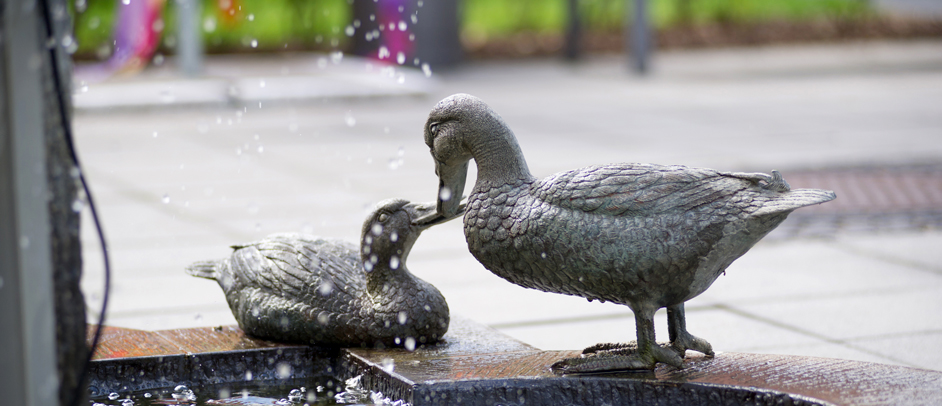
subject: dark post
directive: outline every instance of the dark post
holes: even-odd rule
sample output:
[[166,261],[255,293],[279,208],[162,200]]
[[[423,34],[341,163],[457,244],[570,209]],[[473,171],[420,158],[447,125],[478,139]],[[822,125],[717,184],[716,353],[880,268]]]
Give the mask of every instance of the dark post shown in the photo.
[[0,388],[5,404],[42,405],[69,404],[82,386],[78,379],[88,353],[85,344],[86,329],[84,299],[80,290],[81,262],[78,213],[74,204],[77,187],[66,131],[68,125],[70,69],[65,48],[73,42],[65,0],[12,1],[4,0],[0,4],[0,157],[0,366]]
[[565,55],[568,60],[576,60],[580,58],[581,24],[578,2],[580,0],[568,0],[568,23],[566,32]]
[[433,69],[451,67],[456,65],[463,59],[463,52],[459,36],[460,23],[458,18],[459,10],[458,0],[416,0],[412,5],[416,20],[414,26],[416,56],[421,62],[429,64]]
[[[626,29],[626,32],[630,32],[626,42],[629,46],[629,53],[633,61],[633,66],[636,73],[643,76],[647,73],[649,66],[651,35],[647,10],[647,0],[633,0],[634,6],[631,20],[626,18],[626,21],[634,21],[631,25],[630,30]],[[627,11],[632,8],[626,7]]]

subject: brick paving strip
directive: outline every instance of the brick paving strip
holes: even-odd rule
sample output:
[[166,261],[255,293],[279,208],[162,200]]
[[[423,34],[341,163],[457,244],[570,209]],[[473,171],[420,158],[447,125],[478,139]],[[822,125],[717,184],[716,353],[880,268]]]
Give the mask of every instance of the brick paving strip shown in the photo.
[[783,174],[793,188],[817,188],[834,190],[839,198],[826,204],[804,208],[793,213],[776,231],[772,238],[791,237],[830,236],[843,231],[855,232],[862,231],[866,232],[900,230],[921,230],[942,228],[942,164],[924,164],[926,165],[870,166],[809,170],[788,171]]

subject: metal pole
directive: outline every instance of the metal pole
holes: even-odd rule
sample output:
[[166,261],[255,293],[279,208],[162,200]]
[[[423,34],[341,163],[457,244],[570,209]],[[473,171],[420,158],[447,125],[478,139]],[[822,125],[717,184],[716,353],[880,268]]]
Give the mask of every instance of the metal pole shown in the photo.
[[57,374],[56,343],[48,200],[49,196],[45,157],[42,74],[44,68],[45,38],[40,38],[41,27],[37,1],[2,0],[0,11],[3,24],[0,28],[0,142],[0,257],[0,363],[0,388],[5,404],[37,406],[58,404],[59,383]]
[[202,2],[198,0],[176,0],[177,19],[178,23],[177,27],[178,43],[178,68],[187,76],[198,76],[202,73],[203,57],[203,47],[200,29],[200,18],[202,11],[201,6]]
[[565,47],[565,55],[568,60],[575,60],[579,59],[580,55],[581,27],[581,22],[579,13],[578,0],[568,0],[568,24],[566,32]]
[[[650,45],[651,41],[650,36],[649,20],[647,10],[647,0],[634,0],[633,14],[633,18],[627,21],[634,21],[631,25],[630,34],[627,42],[630,48],[630,55],[632,56],[634,71],[640,75],[645,75],[649,67]],[[627,6],[626,9],[631,9]]]

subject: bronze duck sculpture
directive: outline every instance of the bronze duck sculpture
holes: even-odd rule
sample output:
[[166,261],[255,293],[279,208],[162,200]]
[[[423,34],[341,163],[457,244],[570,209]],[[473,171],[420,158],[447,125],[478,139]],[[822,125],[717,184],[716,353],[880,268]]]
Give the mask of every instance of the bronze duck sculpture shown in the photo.
[[417,204],[392,198],[378,204],[363,224],[360,247],[345,241],[298,234],[275,234],[256,242],[231,247],[235,250],[227,259],[196,262],[185,269],[190,275],[216,280],[225,293],[228,304],[240,327],[252,336],[279,341],[330,346],[404,346],[410,350],[421,344],[435,342],[446,333],[449,323],[449,310],[444,297],[435,287],[411,274],[406,266],[407,257],[421,232],[433,223],[416,225],[415,220],[436,210],[432,204]]
[[[457,94],[440,101],[430,113],[423,132],[440,180],[437,212],[418,221],[422,223],[458,215],[469,161],[474,158],[478,176],[464,208],[464,230],[469,250],[484,267],[504,279],[523,287],[627,305],[635,314],[637,342],[622,344],[601,344],[586,349],[582,358],[565,359],[552,366],[556,373],[576,373],[615,370],[653,369],[659,361],[680,368],[686,349],[713,355],[711,344],[686,332],[684,303],[705,291],[729,265],[785,219],[794,209],[835,199],[832,191],[805,189],[791,190],[779,173],[734,173],[687,167],[626,163],[584,167],[537,180],[530,172],[514,134],[498,114],[473,95]],[[652,317],[658,309],[667,307],[670,343],[657,344]]]

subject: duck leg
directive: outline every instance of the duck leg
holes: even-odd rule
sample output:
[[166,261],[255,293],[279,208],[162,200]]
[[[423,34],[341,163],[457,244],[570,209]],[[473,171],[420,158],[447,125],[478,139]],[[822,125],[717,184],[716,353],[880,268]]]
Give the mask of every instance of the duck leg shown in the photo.
[[659,361],[680,368],[683,364],[682,359],[669,347],[665,348],[656,343],[653,319],[654,311],[634,311],[638,338],[636,343],[618,344],[604,344],[596,346],[601,349],[593,353],[584,353],[583,357],[565,359],[555,363],[551,367],[555,374],[585,373],[624,370],[653,370]]
[[710,343],[703,339],[692,335],[686,329],[684,304],[681,303],[676,305],[667,307],[668,327],[669,336],[672,348],[682,359],[687,349],[698,351],[709,356],[714,356]]

